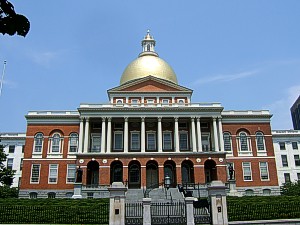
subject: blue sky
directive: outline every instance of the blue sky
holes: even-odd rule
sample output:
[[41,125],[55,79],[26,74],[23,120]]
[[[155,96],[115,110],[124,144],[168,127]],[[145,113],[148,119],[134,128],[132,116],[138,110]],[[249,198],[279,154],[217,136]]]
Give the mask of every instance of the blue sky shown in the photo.
[[205,1],[196,0],[186,1],[175,0],[171,1],[151,0],[153,1],[93,0],[86,1],[72,0],[57,1],[49,0],[11,0],[17,12],[26,15],[31,23],[31,29],[26,38],[18,36],[0,36],[0,63],[7,59],[7,63],[2,95],[0,99],[0,132],[26,132],[26,121],[24,117],[29,110],[76,110],[81,102],[103,103],[108,101],[106,90],[118,85],[123,71],[130,62],[137,57],[141,50],[140,43],[148,28],[157,41],[156,50],[159,55],[171,65],[176,73],[179,83],[194,90],[192,102],[220,102],[226,110],[269,109],[273,115],[272,120],[272,129],[292,129],[292,123],[289,109],[300,93],[300,1],[265,0]]

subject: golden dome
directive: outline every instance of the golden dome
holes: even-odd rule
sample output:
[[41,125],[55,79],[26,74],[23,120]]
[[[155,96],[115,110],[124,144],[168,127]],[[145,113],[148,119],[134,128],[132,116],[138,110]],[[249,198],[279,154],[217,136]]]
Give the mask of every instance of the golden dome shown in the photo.
[[157,53],[154,51],[155,41],[148,31],[142,42],[143,51],[138,58],[133,61],[127,66],[122,75],[120,82],[121,85],[129,81],[144,77],[151,75],[156,77],[170,81],[177,84],[177,78],[175,73],[169,64],[159,57]]

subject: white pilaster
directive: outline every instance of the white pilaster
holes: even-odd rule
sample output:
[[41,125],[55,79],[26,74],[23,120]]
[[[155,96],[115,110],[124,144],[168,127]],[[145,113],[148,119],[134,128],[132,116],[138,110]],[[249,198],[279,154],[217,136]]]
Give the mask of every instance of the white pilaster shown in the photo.
[[198,117],[197,120],[197,134],[198,150],[200,152],[202,152],[202,139],[201,128],[200,117]]
[[84,143],[84,147],[83,152],[86,152],[84,153],[88,152],[89,142],[89,118],[87,117],[85,121],[85,130]]
[[111,151],[111,119],[113,118],[109,117],[108,119],[107,128],[107,148],[106,152],[110,153]]
[[217,126],[216,119],[214,116],[213,121],[213,125],[214,139],[214,143],[215,151],[219,151],[218,135]]
[[220,151],[224,151],[224,141],[223,137],[222,122],[221,117],[219,117],[218,120],[219,133],[220,147]]
[[178,121],[178,117],[173,118],[175,119],[175,125],[174,134],[175,146],[175,150],[176,152],[180,152],[179,143],[179,130]]
[[80,118],[80,123],[79,136],[78,151],[78,153],[82,153],[83,151],[83,145],[84,125],[83,118]]
[[191,120],[192,136],[192,151],[195,152],[197,151],[197,148],[196,141],[197,143],[196,136],[195,124],[194,120],[195,120],[192,116]]
[[101,152],[104,153],[105,151],[105,149],[106,145],[105,147],[106,139],[106,120],[105,122],[106,118],[104,117],[102,117],[102,126],[101,141]]
[[158,152],[162,152],[162,122],[161,124],[162,118],[160,117],[158,117]]
[[141,117],[141,152],[145,152],[145,117]]
[[124,152],[128,152],[128,117],[125,117],[124,120],[125,121],[124,126]]

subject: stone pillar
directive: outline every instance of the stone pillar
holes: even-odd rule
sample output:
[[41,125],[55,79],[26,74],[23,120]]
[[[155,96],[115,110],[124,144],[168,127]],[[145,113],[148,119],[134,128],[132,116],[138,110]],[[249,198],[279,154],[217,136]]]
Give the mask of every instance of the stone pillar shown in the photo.
[[196,224],[194,222],[194,207],[193,205],[194,197],[187,197],[185,198],[186,208],[186,215],[187,225],[192,225]]
[[141,117],[141,152],[145,152],[145,117]]
[[122,182],[114,182],[108,189],[108,190],[110,194],[110,201],[109,220],[109,225],[124,225],[125,223],[125,193],[127,190],[127,189],[123,184]]
[[191,122],[192,136],[192,150],[193,152],[197,152],[197,147],[196,143],[197,143],[196,137],[195,122],[194,123],[195,118],[191,118]]
[[220,181],[212,181],[210,186],[208,188],[208,193],[210,197],[211,206],[212,224],[215,225],[228,225],[227,205],[226,200],[226,191],[225,193],[226,188],[224,184]]
[[104,117],[102,117],[102,124],[101,139],[101,152],[104,153],[105,151],[106,135],[106,120],[105,122],[106,118]]
[[162,152],[162,118],[160,117],[158,117],[158,152]]
[[85,130],[84,143],[84,147],[83,152],[86,152],[84,153],[88,152],[89,142],[89,118],[86,118],[85,125]]
[[82,198],[82,193],[81,195],[82,189],[82,183],[74,183],[74,193],[72,197],[74,199]]
[[202,139],[201,128],[200,117],[198,117],[197,120],[197,134],[198,150],[200,152],[202,152]]
[[128,117],[125,117],[124,120],[125,120],[124,127],[124,152],[127,153],[128,151]]
[[107,146],[106,150],[107,148],[106,152],[110,153],[111,151],[111,122],[112,118],[110,117],[108,118],[107,129],[107,144],[106,148]]
[[218,136],[218,132],[217,127],[216,118],[213,118],[213,125],[214,139],[214,143],[215,151],[219,151]]
[[218,120],[219,134],[220,151],[224,151],[224,141],[223,137],[222,122],[221,117],[219,117]]
[[84,125],[83,118],[80,118],[80,123],[79,136],[78,151],[78,153],[82,153],[83,151],[83,145]]
[[178,117],[173,118],[175,119],[175,124],[174,133],[175,149],[176,152],[180,152],[179,143],[179,130],[178,121]]
[[151,204],[151,198],[143,198],[143,225],[151,225],[151,208],[150,210]]

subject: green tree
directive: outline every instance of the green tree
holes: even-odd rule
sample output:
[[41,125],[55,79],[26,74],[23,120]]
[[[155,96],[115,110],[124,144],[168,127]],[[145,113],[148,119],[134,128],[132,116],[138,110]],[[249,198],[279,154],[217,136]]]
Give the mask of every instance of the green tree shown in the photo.
[[300,181],[296,181],[298,182],[288,182],[284,184],[283,185],[282,187],[281,185],[281,195],[290,196],[300,196]]
[[9,1],[5,0],[0,0],[0,31],[3,35],[7,34],[12,36],[16,34],[25,37],[29,31],[30,27],[30,23],[28,19],[24,16],[16,13],[14,9],[14,7]]
[[0,145],[0,184],[8,186],[8,187],[11,186],[11,185],[13,181],[13,177],[15,173],[15,171],[7,168],[6,167],[4,164],[7,158],[7,156],[4,151],[3,146],[4,145]]

